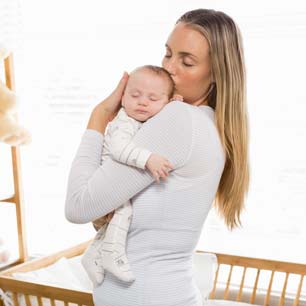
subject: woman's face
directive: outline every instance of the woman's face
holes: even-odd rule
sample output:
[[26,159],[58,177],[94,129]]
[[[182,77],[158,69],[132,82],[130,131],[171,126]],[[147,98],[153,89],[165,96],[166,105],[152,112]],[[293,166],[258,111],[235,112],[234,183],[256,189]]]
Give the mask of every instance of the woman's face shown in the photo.
[[205,37],[199,32],[187,26],[181,22],[175,26],[166,43],[166,52],[161,65],[170,73],[175,85],[175,93],[183,96],[185,102],[194,105],[198,105],[202,104],[207,91],[211,82],[211,73],[209,51],[209,46]]

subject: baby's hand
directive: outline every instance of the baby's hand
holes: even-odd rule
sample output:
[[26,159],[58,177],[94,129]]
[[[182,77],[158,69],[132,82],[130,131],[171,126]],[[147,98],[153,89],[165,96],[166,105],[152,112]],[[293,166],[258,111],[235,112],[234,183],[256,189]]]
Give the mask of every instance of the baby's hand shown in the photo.
[[174,168],[167,159],[157,154],[152,153],[149,158],[146,164],[146,166],[150,172],[151,172],[155,179],[158,183],[160,182],[159,179],[160,177],[164,179],[165,180],[168,175],[168,169],[172,169]]
[[177,100],[175,101],[179,100],[177,101],[182,101],[183,103],[183,96],[176,94],[174,95],[173,96],[170,100],[170,102],[173,101]]

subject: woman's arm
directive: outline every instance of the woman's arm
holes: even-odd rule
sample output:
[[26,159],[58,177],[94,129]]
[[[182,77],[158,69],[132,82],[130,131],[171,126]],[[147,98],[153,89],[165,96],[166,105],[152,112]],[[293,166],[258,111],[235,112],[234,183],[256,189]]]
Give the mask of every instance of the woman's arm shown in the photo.
[[[67,219],[74,223],[87,223],[105,215],[117,208],[154,182],[154,178],[148,171],[128,166],[110,159],[105,161],[100,166],[100,159],[103,142],[103,135],[95,130],[91,129],[87,129],[84,134],[71,168],[69,175],[65,207],[65,214]],[[133,140],[136,145],[147,148],[151,151],[161,155],[168,159],[175,169],[181,167],[188,161],[190,153],[192,149],[192,123],[188,105],[183,102],[172,102],[167,105],[156,115],[143,124],[142,128],[137,132]]]

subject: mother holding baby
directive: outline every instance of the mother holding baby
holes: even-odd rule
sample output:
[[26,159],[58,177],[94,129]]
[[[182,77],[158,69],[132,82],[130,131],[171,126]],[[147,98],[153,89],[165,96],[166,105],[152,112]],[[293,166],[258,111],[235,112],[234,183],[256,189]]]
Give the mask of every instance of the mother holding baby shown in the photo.
[[[179,18],[168,38],[162,66],[170,75],[174,83],[174,94],[182,96],[183,100],[169,102],[154,116],[145,121],[132,139],[134,145],[164,157],[169,161],[170,170],[156,173],[162,180],[158,184],[150,171],[127,165],[110,158],[100,163],[106,127],[118,113],[129,76],[125,73],[113,93],[94,108],[72,164],[68,180],[65,213],[68,220],[74,223],[93,222],[97,219],[107,221],[110,214],[124,203],[130,201],[133,208],[131,223],[127,235],[126,254],[135,278],[134,282],[125,282],[115,277],[110,273],[106,273],[102,284],[93,289],[94,305],[102,306],[202,306],[202,298],[193,278],[192,259],[204,223],[212,204],[230,230],[241,224],[240,217],[249,183],[248,138],[248,124],[246,104],[245,69],[241,34],[233,19],[221,11],[198,9],[186,13]],[[155,101],[138,99],[143,111]]]

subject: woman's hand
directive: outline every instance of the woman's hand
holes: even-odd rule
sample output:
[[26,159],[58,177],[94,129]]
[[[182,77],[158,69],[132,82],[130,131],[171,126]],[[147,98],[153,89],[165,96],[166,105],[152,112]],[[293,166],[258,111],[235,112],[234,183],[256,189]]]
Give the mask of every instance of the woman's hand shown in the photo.
[[96,230],[97,232],[105,223],[109,223],[113,216],[115,212],[116,211],[113,211],[104,216],[100,218],[93,221],[92,223],[94,227]]
[[175,101],[179,101],[183,102],[184,100],[183,101],[183,96],[176,94],[174,94],[172,98],[171,98],[169,102]]
[[92,129],[96,130],[101,133],[104,134],[107,125],[109,121],[110,121],[115,117],[119,110],[121,106],[121,100],[129,77],[128,73],[124,72],[124,74],[119,83],[113,92],[104,100],[97,105],[96,105],[91,114],[87,127],[87,129]]
[[124,72],[123,76],[122,77],[114,91],[103,101],[99,104],[102,104],[106,111],[110,113],[112,115],[116,115],[119,110],[121,106],[121,101],[129,76],[127,72]]

